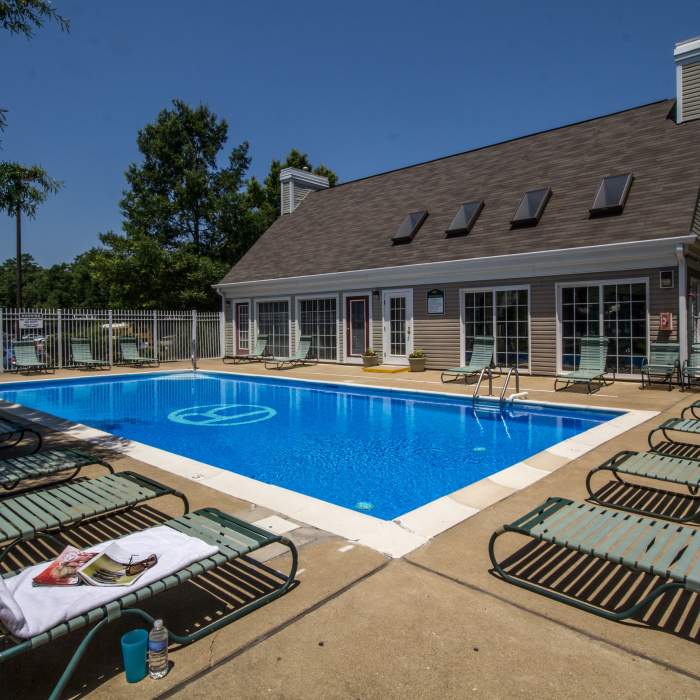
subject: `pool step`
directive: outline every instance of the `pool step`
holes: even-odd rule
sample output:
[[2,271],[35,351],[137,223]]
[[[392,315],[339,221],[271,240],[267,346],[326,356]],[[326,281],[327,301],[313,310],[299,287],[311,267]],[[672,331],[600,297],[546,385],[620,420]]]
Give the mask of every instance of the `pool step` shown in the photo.
[[409,371],[410,367],[408,366],[381,365],[380,365],[376,366],[370,367],[364,367],[363,370],[365,372],[388,373],[397,373],[402,372]]

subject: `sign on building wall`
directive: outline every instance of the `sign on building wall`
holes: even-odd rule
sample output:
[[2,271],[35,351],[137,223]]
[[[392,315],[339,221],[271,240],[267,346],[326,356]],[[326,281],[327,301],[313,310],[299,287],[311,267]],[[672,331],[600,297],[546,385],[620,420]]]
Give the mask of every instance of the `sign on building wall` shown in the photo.
[[42,314],[34,313],[29,313],[27,314],[20,314],[19,319],[19,329],[43,329],[43,318]]
[[430,289],[427,293],[427,314],[444,314],[444,300],[445,294],[443,289],[439,289]]

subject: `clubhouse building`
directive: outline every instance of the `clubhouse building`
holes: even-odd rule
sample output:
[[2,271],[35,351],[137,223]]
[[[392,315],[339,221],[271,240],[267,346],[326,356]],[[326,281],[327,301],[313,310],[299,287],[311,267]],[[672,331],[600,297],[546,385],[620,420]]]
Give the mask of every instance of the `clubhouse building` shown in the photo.
[[495,364],[541,375],[574,367],[582,335],[606,335],[609,339],[608,362],[618,378],[635,378],[653,340],[680,342],[682,360],[700,337],[700,37],[679,43],[675,50],[677,95],[670,99],[353,181],[329,189],[327,179],[292,167],[281,172],[282,214],[217,286],[226,312],[226,353],[245,354],[253,347],[257,334],[268,334],[271,352],[281,357],[293,352],[300,334],[313,336],[312,354],[321,361],[358,364],[367,348],[373,348],[387,365],[406,365],[412,349],[424,349],[429,369],[466,364],[475,335],[494,335],[496,340]]

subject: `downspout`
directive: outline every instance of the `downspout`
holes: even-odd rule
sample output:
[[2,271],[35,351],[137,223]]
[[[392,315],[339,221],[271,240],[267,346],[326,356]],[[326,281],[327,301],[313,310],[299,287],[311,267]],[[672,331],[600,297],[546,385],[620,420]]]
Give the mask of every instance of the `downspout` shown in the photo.
[[687,264],[685,254],[685,249],[683,244],[677,244],[675,248],[675,252],[678,262],[678,338],[680,349],[680,357],[681,365],[688,357],[688,327],[687,304]]

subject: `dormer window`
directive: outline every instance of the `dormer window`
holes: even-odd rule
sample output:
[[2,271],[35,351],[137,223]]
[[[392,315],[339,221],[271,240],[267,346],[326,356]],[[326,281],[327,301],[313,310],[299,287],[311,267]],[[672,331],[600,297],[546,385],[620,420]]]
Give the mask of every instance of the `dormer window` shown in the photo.
[[409,243],[413,238],[424,222],[428,215],[428,211],[420,210],[408,214],[404,219],[399,228],[392,238],[392,242],[395,244]]
[[523,227],[536,225],[540,219],[552,192],[551,188],[544,188],[526,192],[523,196],[511,221],[511,228]]
[[469,233],[484,206],[484,200],[480,200],[464,203],[460,206],[452,222],[446,232],[447,237],[465,235]]
[[633,179],[633,174],[620,174],[622,175],[607,176],[602,179],[594,200],[592,208],[589,211],[591,217],[595,217],[619,214],[623,212],[626,201]]

